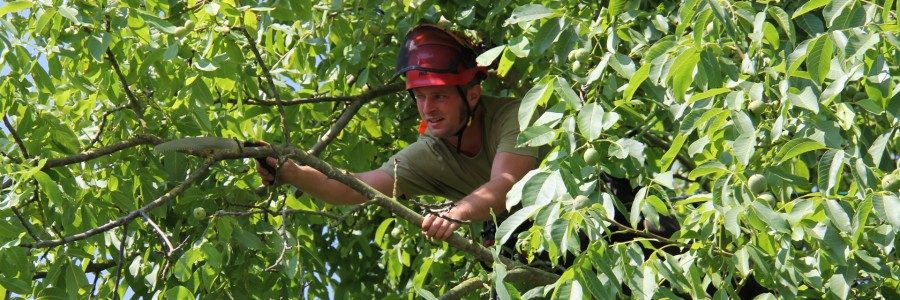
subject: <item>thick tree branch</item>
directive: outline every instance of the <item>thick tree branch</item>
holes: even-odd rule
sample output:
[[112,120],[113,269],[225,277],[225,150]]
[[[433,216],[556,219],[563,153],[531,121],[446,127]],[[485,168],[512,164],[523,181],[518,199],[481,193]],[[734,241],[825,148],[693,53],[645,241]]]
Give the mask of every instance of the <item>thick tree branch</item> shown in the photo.
[[173,245],[166,234],[162,230],[145,212],[141,212],[140,214],[143,219],[151,226],[160,238],[163,243],[167,246],[168,250],[166,253],[166,257],[170,257],[174,253],[175,249]]
[[[458,284],[446,292],[440,299],[444,300],[451,299],[460,299],[479,288],[485,286],[486,283],[478,277],[472,277]],[[508,272],[506,276],[506,280],[511,281],[526,281],[528,276],[532,276],[528,270],[522,269],[515,269]]]
[[[374,88],[366,92],[351,96],[322,97],[306,98],[300,98],[292,100],[283,101],[282,104],[286,106],[317,103],[334,102],[351,102],[360,99],[364,99],[364,102],[387,95],[403,91],[406,83],[401,82]],[[279,104],[275,102],[253,99],[247,99],[245,103],[262,106],[274,106]]]
[[139,145],[146,144],[150,144],[155,145],[164,142],[161,138],[151,135],[139,135],[139,136],[123,142],[94,150],[86,151],[80,154],[67,157],[48,160],[41,170],[43,170],[83,162],[114,153],[118,151]]
[[278,92],[277,86],[276,86],[268,68],[257,47],[255,40],[244,27],[239,27],[238,29],[248,41],[248,45],[254,54],[258,65],[262,70],[270,89],[269,95],[275,99],[281,119],[281,123],[284,136],[284,145],[291,145],[290,133],[288,123],[284,106]]
[[7,115],[3,115],[3,121],[5,126],[13,137],[20,150],[22,154],[25,159],[29,159],[30,157],[24,143],[19,136],[15,127],[11,123]]
[[[284,154],[294,159],[300,164],[307,165],[321,172],[330,178],[342,183],[361,194],[377,205],[397,216],[415,224],[421,224],[424,218],[420,215],[395,200],[390,198],[359,180],[348,172],[337,169],[309,154],[296,148],[271,146],[271,147],[244,148],[240,151],[221,152],[213,156],[218,159],[230,159],[256,157],[277,156]],[[534,286],[550,284],[556,281],[560,276],[545,271],[524,265],[500,255],[499,260],[511,270],[520,269],[528,270],[529,275],[523,278],[524,282]],[[451,246],[468,253],[483,263],[493,264],[494,258],[490,251],[479,244],[454,233],[445,241]]]
[[119,65],[111,49],[107,49],[106,54],[107,54],[107,58],[110,62],[124,91],[129,102],[130,107],[137,113],[139,118],[142,118],[144,114],[144,107],[140,105],[140,103],[135,95],[133,94],[125,77],[121,70]]
[[190,186],[204,177],[208,174],[210,167],[218,160],[210,159],[202,165],[184,181],[163,195],[137,210],[117,219],[100,226],[81,233],[54,240],[44,241],[40,241],[33,244],[22,243],[18,246],[29,248],[44,248],[53,247],[77,241],[86,239],[94,235],[102,233],[123,225],[140,216],[140,215],[171,201]]

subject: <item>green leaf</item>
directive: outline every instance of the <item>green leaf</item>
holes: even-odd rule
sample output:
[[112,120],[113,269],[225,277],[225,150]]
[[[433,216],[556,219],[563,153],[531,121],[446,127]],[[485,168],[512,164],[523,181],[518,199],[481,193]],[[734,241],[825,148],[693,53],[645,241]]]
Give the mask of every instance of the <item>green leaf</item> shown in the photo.
[[832,0],[812,0],[807,2],[794,12],[792,16],[794,19],[815,9],[820,8],[830,3]]
[[77,9],[67,6],[63,5],[58,8],[58,12],[64,17],[76,24],[81,24],[77,17],[79,13]]
[[831,199],[825,200],[825,211],[829,221],[838,229],[842,232],[848,234],[852,234],[851,222],[848,214],[838,202]]
[[815,114],[819,114],[819,104],[818,99],[810,87],[806,87],[798,96],[798,94],[788,93],[788,97],[793,105],[809,110]]
[[827,287],[828,292],[827,295],[830,296],[835,297],[838,299],[847,299],[850,291],[850,282],[846,279],[844,275],[840,273],[836,273],[828,280]]
[[553,91],[553,87],[545,83],[540,83],[531,88],[526,94],[520,104],[518,112],[519,130],[523,131],[527,128],[532,120],[535,111],[538,105],[546,103]]
[[900,231],[900,198],[895,194],[882,192],[870,195],[873,205],[873,209],[876,215],[881,219],[885,221],[893,227],[894,232]]
[[632,203],[632,206],[630,210],[630,214],[629,221],[633,228],[637,228],[638,224],[641,220],[640,216],[641,208],[644,205],[643,202],[646,197],[648,191],[647,187],[642,187],[636,194]]
[[769,207],[757,202],[753,202],[750,206],[752,211],[763,221],[771,228],[781,233],[790,234],[791,232],[790,228],[788,224],[783,215],[774,211]]
[[416,294],[420,297],[424,299],[431,300],[436,300],[438,299],[434,294],[427,290],[423,289],[419,287],[415,287]]
[[502,245],[510,238],[516,228],[533,216],[542,208],[547,205],[545,203],[541,204],[539,203],[525,207],[517,211],[505,219],[497,228],[496,235],[500,237],[499,241],[497,243]]
[[806,63],[808,73],[813,81],[821,85],[825,79],[831,66],[832,55],[834,51],[833,47],[833,43],[828,34],[825,34],[816,39],[816,41],[810,44],[808,48]]
[[783,163],[788,160],[804,153],[825,148],[825,145],[817,141],[807,138],[798,138],[787,142],[786,144],[781,147],[775,157],[776,157],[775,161],[779,164]]
[[888,142],[893,131],[892,129],[886,133],[881,135],[874,141],[870,147],[867,152],[872,160],[872,164],[876,166],[880,164],[882,156],[885,151]]
[[537,147],[545,145],[555,140],[556,134],[556,130],[545,125],[540,125],[538,126],[530,127],[521,132],[517,138],[517,142],[518,146],[522,146],[526,145],[532,147]]
[[560,35],[564,27],[566,26],[564,18],[557,18],[546,22],[543,24],[533,40],[533,52],[536,54],[542,54],[550,48]]
[[636,71],[629,81],[628,86],[623,95],[623,100],[627,102],[631,100],[635,92],[640,86],[643,81],[647,79],[650,71],[651,63],[645,63]]
[[556,81],[555,79],[554,85],[556,93],[571,107],[576,110],[582,109],[583,103],[582,99],[576,94],[569,83],[566,79],[558,76]]
[[844,156],[845,154],[843,150],[835,149],[830,149],[823,154],[819,161],[817,170],[818,176],[818,185],[820,190],[822,190],[825,195],[830,195],[833,188],[839,184],[840,177],[843,167]]
[[688,176],[689,180],[693,180],[701,176],[718,173],[727,173],[728,169],[725,165],[720,162],[716,161],[710,161],[702,164],[691,171]]
[[725,215],[724,220],[725,229],[730,233],[736,238],[741,237],[741,231],[738,218],[740,213],[744,210],[739,205],[738,207],[734,207],[727,211]]
[[596,103],[586,103],[579,112],[577,116],[577,123],[579,130],[589,142],[598,139],[603,129],[604,110],[602,106]]
[[666,78],[672,79],[672,88],[676,99],[683,100],[686,92],[690,85],[694,80],[693,72],[700,59],[700,53],[696,47],[690,47],[683,51],[675,60]]
[[172,34],[176,33],[177,27],[172,24],[168,21],[152,15],[144,13],[138,13],[144,21],[163,33]]
[[195,295],[187,288],[183,286],[180,285],[173,287],[166,290],[164,298],[168,299],[187,300],[195,299]]
[[48,198],[50,202],[56,206],[60,206],[64,204],[63,194],[59,186],[59,184],[52,179],[45,173],[41,171],[37,171],[33,176],[38,182],[40,186],[42,191]]
[[538,4],[529,4],[527,5],[520,6],[514,9],[511,15],[505,22],[503,26],[508,26],[514,24],[519,24],[532,21],[541,19],[555,15],[553,11],[542,5]]
[[695,94],[691,95],[690,99],[687,103],[693,103],[697,101],[716,96],[722,94],[730,92],[731,88],[721,87],[719,88],[715,88],[711,89]]
[[92,58],[99,62],[103,62],[105,53],[108,48],[111,41],[111,35],[105,32],[100,32],[99,34],[91,35],[88,39],[87,45],[90,52]]
[[501,45],[486,51],[477,57],[476,61],[479,66],[490,66],[503,52],[507,46],[505,45]]
[[660,170],[669,170],[670,167],[677,155],[681,150],[688,136],[684,134],[678,134],[674,139],[669,149],[665,153],[662,157],[660,161]]
[[625,9],[628,3],[628,0],[610,0],[608,7],[608,9],[610,20],[615,20],[619,14],[620,14],[625,11]]
[[23,10],[31,8],[34,4],[30,1],[13,1],[7,3],[0,8],[0,18],[10,13],[16,13]]

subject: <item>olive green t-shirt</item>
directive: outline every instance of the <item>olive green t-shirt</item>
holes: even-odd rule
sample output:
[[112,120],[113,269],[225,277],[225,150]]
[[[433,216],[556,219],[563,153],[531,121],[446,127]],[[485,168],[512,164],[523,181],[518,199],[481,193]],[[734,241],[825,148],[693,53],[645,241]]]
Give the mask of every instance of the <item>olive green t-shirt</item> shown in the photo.
[[[415,142],[397,153],[382,165],[379,169],[396,178],[398,193],[410,197],[421,195],[433,195],[455,200],[461,199],[485,183],[490,179],[491,167],[496,153],[503,152],[538,157],[538,149],[530,147],[516,147],[516,141],[519,130],[517,115],[519,102],[501,99],[488,99],[482,98],[481,103],[484,113],[484,126],[482,134],[482,147],[479,153],[473,157],[469,157],[456,151],[455,147],[438,138],[425,134]],[[393,174],[396,162],[398,175]]]

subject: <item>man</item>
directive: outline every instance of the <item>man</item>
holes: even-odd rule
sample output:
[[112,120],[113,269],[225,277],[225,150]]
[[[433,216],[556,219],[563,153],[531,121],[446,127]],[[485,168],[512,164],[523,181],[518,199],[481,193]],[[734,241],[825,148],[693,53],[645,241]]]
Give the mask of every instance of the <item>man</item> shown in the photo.
[[[378,169],[354,174],[359,179],[388,196],[393,196],[393,185],[396,177],[398,193],[403,196],[436,195],[456,201],[451,209],[436,215],[428,214],[421,225],[422,232],[429,238],[444,240],[460,225],[457,221],[481,222],[491,218],[491,213],[504,215],[506,194],[514,184],[535,167],[538,154],[537,149],[515,147],[518,130],[517,115],[518,102],[504,101],[489,101],[481,99],[482,89],[480,82],[485,76],[485,70],[476,65],[474,48],[467,40],[433,25],[423,24],[409,30],[397,60],[397,75],[405,75],[407,89],[415,101],[421,120],[419,140],[398,152]],[[278,181],[291,184],[316,198],[334,204],[359,204],[368,200],[359,193],[311,168],[287,161],[277,175]],[[276,177],[258,165],[257,169],[265,183]],[[271,157],[266,160],[271,165],[277,165],[277,159]]]

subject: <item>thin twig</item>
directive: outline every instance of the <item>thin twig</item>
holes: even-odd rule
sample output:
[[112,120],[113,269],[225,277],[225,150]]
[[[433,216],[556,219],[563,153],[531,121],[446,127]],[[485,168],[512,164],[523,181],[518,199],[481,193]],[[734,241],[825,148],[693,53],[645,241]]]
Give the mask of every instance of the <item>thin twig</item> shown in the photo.
[[[365,99],[367,101],[387,95],[394,94],[398,92],[404,91],[405,86],[402,82],[382,86],[370,89],[371,90],[352,96],[336,96],[332,97],[328,96],[305,98],[298,98],[291,100],[286,100],[281,103],[285,106],[332,102],[351,102],[361,98]],[[274,106],[278,105],[275,101],[268,101],[251,98],[247,98],[244,103],[261,106]],[[229,102],[237,102],[233,100]]]
[[13,137],[16,143],[19,147],[25,159],[29,159],[30,157],[24,143],[19,136],[15,127],[11,123],[7,115],[3,115],[3,121],[5,126]]
[[122,268],[124,264],[125,252],[127,241],[128,223],[125,223],[122,227],[122,238],[120,242],[120,249],[117,269],[116,272],[116,276],[115,287],[113,291],[113,299],[120,299],[120,294],[119,296],[118,290],[121,280]]
[[100,276],[101,278],[100,274],[95,274],[94,276],[94,280],[92,284],[92,288],[90,292],[88,294],[88,299],[93,299],[94,293],[96,289]]
[[115,57],[111,49],[107,49],[106,54],[107,54],[107,58],[110,62],[127,97],[129,101],[129,104],[133,110],[137,113],[140,119],[142,119],[144,112],[144,107],[141,106],[137,98],[131,90],[127,81],[119,66],[118,62]]
[[107,119],[109,115],[113,113],[121,110],[127,107],[125,106],[121,106],[114,108],[104,113],[101,117],[101,123],[99,127],[98,131],[96,135],[91,141],[88,147],[89,149],[94,147],[95,143],[99,141],[100,137],[101,137],[107,123]]
[[163,195],[139,209],[117,219],[100,226],[81,233],[54,240],[37,242],[33,244],[22,243],[18,246],[29,248],[42,248],[53,247],[89,238],[94,235],[102,233],[123,225],[136,218],[142,213],[153,209],[171,201],[190,186],[204,177],[209,171],[211,165],[218,161],[210,159],[200,167],[184,181]]
[[157,224],[151,219],[149,217],[145,212],[141,211],[140,214],[143,218],[156,232],[160,238],[168,248],[168,252],[165,255],[170,258],[175,249],[171,242],[167,236]]
[[328,131],[326,131],[316,144],[310,149],[308,153],[314,156],[318,156],[330,142],[332,142],[356,114],[363,105],[368,100],[364,98],[360,98],[355,100],[345,108],[339,117]]
[[256,45],[255,39],[250,34],[245,27],[239,27],[238,29],[248,41],[248,45],[254,54],[258,65],[262,70],[265,77],[270,88],[270,93],[266,93],[275,99],[281,119],[281,123],[284,136],[284,144],[288,145],[292,144],[290,138],[290,132],[288,126],[288,122],[284,106],[280,98],[277,87],[275,84],[271,74]]
[[19,164],[22,162],[20,159],[10,156],[9,154],[1,150],[0,151],[0,156],[2,156],[8,159],[14,163]]
[[279,256],[273,264],[264,270],[271,272],[276,270],[274,269],[281,264],[284,258],[286,251],[292,247],[288,243],[288,237],[286,229],[288,221],[288,216],[287,212],[284,208],[286,203],[286,198],[281,206],[281,210],[282,222],[280,230],[279,229],[282,239],[282,248],[281,252]]
[[[677,241],[658,235],[648,231],[644,231],[638,230],[628,226],[622,224],[601,214],[596,214],[604,221],[608,222],[625,231],[635,235],[656,240],[664,243],[684,247],[689,247],[690,245]],[[729,257],[734,255],[732,253],[720,250],[716,247],[713,246],[712,251],[720,255],[729,256]]]
[[41,240],[33,231],[31,223],[24,218],[16,207],[12,207],[12,210],[16,216],[25,228],[29,235],[37,242],[41,241]]

